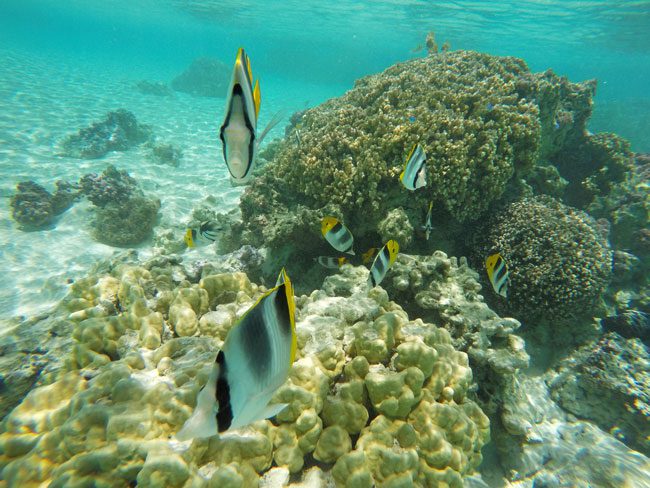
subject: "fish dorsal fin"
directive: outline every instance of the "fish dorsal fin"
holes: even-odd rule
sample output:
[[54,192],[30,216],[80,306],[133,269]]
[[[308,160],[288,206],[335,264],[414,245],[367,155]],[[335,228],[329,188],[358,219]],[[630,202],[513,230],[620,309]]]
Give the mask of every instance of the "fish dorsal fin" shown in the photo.
[[249,79],[252,84],[253,77],[250,61],[250,57],[249,59],[247,55],[246,57],[246,67],[248,74]]
[[[259,115],[260,108],[261,102],[261,96],[259,80],[260,79],[256,80],[255,85],[253,92],[253,96],[255,107],[255,109],[256,119]],[[250,66],[249,69],[250,71]]]

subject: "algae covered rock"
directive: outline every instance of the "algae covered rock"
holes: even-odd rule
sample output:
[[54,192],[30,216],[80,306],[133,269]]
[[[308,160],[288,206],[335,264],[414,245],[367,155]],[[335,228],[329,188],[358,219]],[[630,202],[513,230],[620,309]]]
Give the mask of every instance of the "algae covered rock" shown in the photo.
[[134,114],[124,109],[120,109],[107,113],[103,121],[94,123],[89,127],[80,129],[78,133],[70,135],[61,143],[62,154],[70,157],[95,159],[103,156],[110,151],[125,151],[147,141],[153,135],[150,126],[138,123]]
[[58,215],[66,211],[78,197],[78,191],[70,184],[62,180],[56,181],[56,190],[53,194],[49,192],[42,186],[32,180],[20,182],[16,185],[16,192],[11,198],[10,203],[13,218],[24,230],[36,230],[50,226]]

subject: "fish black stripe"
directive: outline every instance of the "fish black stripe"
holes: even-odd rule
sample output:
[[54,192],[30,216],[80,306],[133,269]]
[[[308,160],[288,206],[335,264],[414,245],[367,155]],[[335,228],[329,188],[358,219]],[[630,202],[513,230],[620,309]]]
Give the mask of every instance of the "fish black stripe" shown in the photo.
[[503,260],[499,258],[495,267],[494,274],[494,278],[496,283],[497,282],[503,277],[506,272],[507,274],[507,269]]
[[291,334],[291,324],[289,312],[289,307],[287,295],[287,289],[285,283],[278,288],[276,295],[275,304],[276,312],[280,327],[281,332],[290,336]]
[[[254,146],[256,135],[246,109],[246,102],[241,85],[238,83],[233,86],[232,94],[228,108],[226,119],[220,129],[220,139],[222,140],[222,144],[224,159],[227,163],[227,155],[226,143],[224,135],[225,129],[229,124],[232,110],[233,97],[238,96],[242,98],[242,105],[244,114],[245,124],[251,135],[249,143],[249,158],[247,168],[242,178],[242,179],[246,177],[252,168],[253,154]],[[226,164],[230,174],[234,179],[234,176],[230,170],[230,167]]]
[[241,327],[242,341],[245,357],[250,358],[249,365],[251,371],[258,380],[263,379],[267,373],[267,367],[272,361],[272,352],[271,339],[264,320],[264,304],[267,297],[245,315],[245,322],[238,326]]
[[232,407],[230,399],[230,388],[227,379],[227,368],[224,354],[222,350],[217,354],[216,362],[219,366],[219,373],[216,384],[216,399],[219,407],[216,416],[218,431],[219,433],[226,431],[232,423],[233,418]]
[[339,222],[338,222],[332,227],[331,232],[335,235],[337,235],[343,228],[342,224]]

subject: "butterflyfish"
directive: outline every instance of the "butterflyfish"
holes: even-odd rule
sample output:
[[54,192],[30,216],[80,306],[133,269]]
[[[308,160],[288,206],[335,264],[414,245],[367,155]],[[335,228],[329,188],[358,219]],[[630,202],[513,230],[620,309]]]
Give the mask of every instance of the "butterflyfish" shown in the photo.
[[419,188],[426,186],[426,155],[424,150],[420,144],[416,144],[412,149],[406,159],[406,163],[402,172],[400,175],[400,180],[407,189],[413,191]]
[[505,260],[498,252],[487,257],[486,262],[486,268],[489,280],[495,292],[499,295],[507,299],[508,280],[509,274]]
[[395,261],[399,252],[399,244],[394,240],[389,240],[377,254],[370,269],[370,273],[368,281],[369,285],[374,288],[379,285],[384,278],[388,271]]
[[209,437],[244,427],[256,421],[275,416],[285,408],[287,404],[268,404],[278,388],[283,385],[287,378],[296,354],[295,307],[292,282],[283,268],[278,279],[278,284],[263,295],[241,318],[228,334],[212,368],[207,382],[198,395],[196,406],[193,413],[175,437],[180,441]]
[[378,248],[372,247],[365,252],[361,255],[362,261],[363,264],[366,265],[370,263],[375,255],[377,251],[377,249]]
[[250,59],[246,54],[243,48],[239,48],[235,62],[227,95],[225,115],[220,130],[220,138],[222,142],[224,158],[230,175],[231,183],[235,185],[247,184],[253,172],[257,150],[265,136],[282,119],[283,113],[279,112],[274,116],[262,133],[258,135],[257,128],[258,119],[261,103],[261,93],[259,80],[253,81]]
[[219,230],[223,229],[219,223],[212,221],[205,221],[200,224],[198,228],[187,228],[184,239],[185,243],[189,247],[195,247],[202,244],[209,244],[217,240]]
[[432,222],[432,206],[433,202],[430,202],[429,205],[425,221],[425,226],[424,224],[423,229],[425,233],[426,240],[428,241],[430,237],[430,235],[433,229]]
[[337,251],[349,254],[354,255],[353,245],[354,241],[352,234],[336,217],[326,216],[321,220],[321,230],[324,237]]
[[337,269],[347,262],[347,258],[345,257],[319,256],[316,260],[320,265],[328,269]]

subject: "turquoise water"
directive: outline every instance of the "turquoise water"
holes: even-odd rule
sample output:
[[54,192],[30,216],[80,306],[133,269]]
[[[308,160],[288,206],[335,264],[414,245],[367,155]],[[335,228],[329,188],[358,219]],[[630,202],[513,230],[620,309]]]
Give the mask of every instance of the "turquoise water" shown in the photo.
[[[0,486],[41,486],[18,483],[22,472],[39,472],[43,486],[191,486],[169,482],[147,484],[138,468],[125,468],[111,484],[110,462],[78,458],[97,433],[46,456],[47,429],[61,428],[63,437],[94,416],[81,391],[99,385],[111,394],[96,401],[105,406],[133,385],[162,387],[162,413],[149,403],[144,410],[156,413],[131,429],[152,432],[139,456],[176,458],[180,448],[168,441],[197,389],[179,390],[204,379],[198,373],[215,362],[203,343],[178,342],[167,363],[159,360],[166,343],[185,335],[171,330],[171,313],[163,312],[155,346],[143,345],[144,327],[113,337],[106,327],[96,336],[78,330],[79,317],[128,317],[168,307],[170,287],[196,287],[203,269],[237,271],[243,259],[231,256],[225,265],[213,245],[188,249],[181,242],[188,226],[219,213],[236,220],[245,187],[231,185],[218,134],[226,100],[171,91],[167,96],[144,94],[134,87],[143,80],[167,85],[198,57],[214,57],[226,64],[228,76],[238,48],[245,47],[255,76],[261,81],[262,107],[258,127],[264,127],[277,111],[285,115],[265,143],[284,138],[290,115],[346,94],[360,78],[426,55],[425,36],[432,31],[439,47],[522,58],[533,73],[550,70],[574,83],[596,79],[590,132],[612,132],[628,140],[639,169],[622,195],[613,191],[604,209],[584,204],[610,235],[615,267],[610,286],[593,306],[593,312],[573,323],[560,321],[550,309],[543,318],[504,318],[510,312],[499,297],[493,294],[482,263],[459,257],[468,249],[464,233],[471,234],[483,221],[466,227],[435,208],[431,241],[421,233],[428,199],[404,206],[418,221],[410,230],[416,241],[398,262],[404,277],[451,268],[425,321],[453,319],[444,326],[451,331],[471,327],[456,317],[478,317],[484,329],[453,337],[453,347],[468,353],[475,383],[464,392],[490,417],[492,442],[485,442],[483,464],[463,474],[465,486],[650,486],[648,153],[650,153],[650,1],[4,0],[0,2]],[[50,225],[34,231],[18,227],[9,204],[19,181],[34,180],[51,192],[57,180],[77,181],[83,174],[103,172],[109,164],[129,173],[146,193],[160,200],[159,216],[150,235],[134,244],[113,245],[96,237],[92,223],[97,211],[86,198],[77,202]],[[158,142],[181,149],[180,164],[159,164],[146,144],[95,159],[62,154],[62,140],[123,107],[151,126]],[[332,486],[331,465],[313,458],[314,447],[304,449],[305,466],[288,475],[276,459],[261,486]],[[130,286],[141,286],[142,304],[134,305],[137,292],[117,300],[111,313],[94,297],[82,279],[110,273]],[[318,326],[337,314],[327,309],[339,299],[357,316],[356,300],[367,306],[366,296],[311,296],[298,304],[311,314],[299,327],[320,338]],[[212,459],[193,458],[201,448],[186,454],[193,486],[204,486],[218,467]],[[258,289],[231,293],[224,301],[230,308],[192,313],[214,319],[210,314],[244,312]],[[158,281],[121,274],[120,262],[144,263],[167,270]],[[300,293],[308,294],[322,283],[325,270],[303,269],[293,278]],[[597,319],[610,315],[612,328],[639,327],[616,342],[599,343],[606,330]],[[352,267],[341,272],[343,284],[329,284],[328,293],[363,283],[366,277]],[[524,191],[515,184],[497,190],[505,202],[522,192],[538,193],[533,181]],[[84,382],[61,393],[59,369]],[[390,356],[370,365],[378,374],[396,368]],[[125,365],[142,355],[142,368],[122,381]],[[592,180],[604,188],[618,176],[603,171]],[[302,145],[300,123],[284,143]],[[268,218],[267,201],[253,199],[262,219]],[[557,118],[545,122],[551,134],[564,129]],[[341,371],[332,374],[329,395],[340,386]],[[414,320],[415,299],[399,303]],[[108,435],[100,457],[119,443]],[[391,301],[405,289],[386,284]],[[570,150],[561,176],[573,174]],[[93,352],[82,358],[78,343],[90,344]],[[270,276],[278,273],[253,269],[268,285]],[[462,359],[451,369],[462,377],[465,366]],[[119,385],[104,386],[106,370]],[[71,416],[64,428],[50,419]],[[225,333],[208,327],[208,340]],[[484,357],[471,349],[490,344]],[[336,340],[347,341],[351,333],[341,330]],[[419,322],[404,328],[420,334]],[[580,235],[569,245],[586,243]],[[561,328],[553,330],[549,323],[557,320]]]

